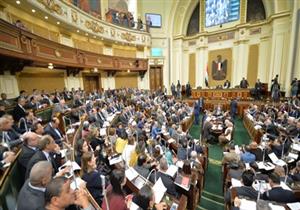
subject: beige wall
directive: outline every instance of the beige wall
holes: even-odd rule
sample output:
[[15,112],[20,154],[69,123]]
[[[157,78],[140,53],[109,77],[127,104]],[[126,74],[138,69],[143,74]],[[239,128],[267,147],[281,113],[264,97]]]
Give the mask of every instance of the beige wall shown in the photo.
[[137,88],[138,86],[138,74],[136,73],[127,73],[123,72],[121,73],[117,73],[115,76],[115,88],[117,89],[126,87],[127,88]]
[[258,67],[259,47],[258,45],[251,45],[249,48],[248,68],[247,77],[248,82],[251,87],[254,87],[255,83],[257,79]]

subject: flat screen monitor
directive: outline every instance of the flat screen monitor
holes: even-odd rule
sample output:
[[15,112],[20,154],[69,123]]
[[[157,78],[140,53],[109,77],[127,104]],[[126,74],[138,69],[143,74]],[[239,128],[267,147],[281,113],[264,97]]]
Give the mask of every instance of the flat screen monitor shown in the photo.
[[225,23],[234,21],[239,20],[240,14],[240,0],[206,0],[205,11],[205,23],[206,27],[209,27],[223,24]]
[[145,14],[146,24],[149,24],[150,27],[155,28],[161,28],[162,19],[160,14],[147,13]]

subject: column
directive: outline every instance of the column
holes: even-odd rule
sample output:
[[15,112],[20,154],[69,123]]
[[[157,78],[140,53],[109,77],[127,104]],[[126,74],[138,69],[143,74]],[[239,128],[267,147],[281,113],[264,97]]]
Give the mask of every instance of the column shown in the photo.
[[259,78],[261,82],[265,83],[269,83],[269,77],[270,61],[271,43],[270,37],[266,36],[267,37],[262,37],[260,40],[259,48],[259,52],[258,69],[258,73],[257,77]]
[[231,86],[233,87],[240,84],[242,77],[247,77],[247,73],[248,55],[248,40],[241,40],[234,43],[233,52],[233,68],[231,78]]
[[205,82],[205,73],[208,61],[208,50],[207,46],[200,46],[196,51],[196,88],[197,86],[201,86],[204,88],[206,87]]
[[182,82],[181,83],[182,62],[182,58],[183,54],[182,49],[182,40],[175,40],[173,44],[173,51],[171,59],[171,79],[170,83],[178,84],[177,83],[178,79],[179,80],[181,84]]
[[183,85],[187,84],[187,83],[189,80],[189,53],[188,49],[184,49],[183,51],[183,55],[181,61],[182,59],[182,66],[180,79],[180,83]]
[[10,72],[6,71],[5,70],[4,75],[0,75],[0,93],[6,93],[8,98],[14,98],[18,96],[19,94],[19,89],[17,79],[15,75],[11,75]]

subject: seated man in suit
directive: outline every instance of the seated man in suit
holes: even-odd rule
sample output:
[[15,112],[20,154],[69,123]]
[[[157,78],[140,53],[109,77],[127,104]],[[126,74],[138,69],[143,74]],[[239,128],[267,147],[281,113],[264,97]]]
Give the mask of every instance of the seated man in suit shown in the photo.
[[13,124],[13,120],[9,118],[12,116],[8,115],[4,115],[4,116],[0,118],[0,143],[1,141],[3,146],[7,147],[7,149],[11,149],[17,146],[23,142],[23,140],[20,135],[20,134],[13,130],[12,128]]
[[262,199],[267,200],[274,201],[280,203],[289,203],[296,202],[297,200],[293,192],[292,191],[283,189],[280,185],[280,176],[276,173],[274,172],[269,175],[269,183],[272,189],[266,192],[262,195]]
[[62,146],[62,143],[63,135],[61,131],[59,129],[60,120],[56,117],[53,117],[51,121],[51,123],[50,121],[44,130],[45,134],[47,134],[51,136],[59,146]]
[[57,173],[59,168],[61,164],[61,155],[59,152],[59,147],[55,142],[51,136],[47,135],[44,135],[39,142],[39,150],[35,152],[35,153],[31,158],[28,163],[26,171],[25,179],[26,179],[30,176],[29,175],[32,168],[37,162],[45,160],[51,163],[55,173]]
[[137,163],[135,167],[134,165],[134,168],[139,174],[145,178],[147,178],[150,172],[150,166],[151,165],[147,164],[146,160],[146,156],[144,154],[140,154],[138,157]]
[[55,104],[53,109],[52,112],[52,116],[55,116],[59,113],[64,113],[70,109],[65,105],[65,101],[63,98],[59,100],[59,103]]
[[223,88],[226,89],[230,88],[230,84],[231,85],[229,80],[226,80],[224,83]]
[[[243,185],[243,186],[238,187],[234,187],[234,188],[236,191],[236,195],[237,197],[241,196],[246,197],[252,200],[253,200],[257,199],[258,193],[252,186],[254,179],[254,174],[252,171],[248,170],[247,170],[243,172],[241,181]],[[225,195],[225,201],[226,203],[230,203],[232,198],[232,189],[228,189],[228,190]]]
[[52,177],[52,170],[53,170],[52,166],[50,162],[43,160],[45,161],[40,161],[35,164],[32,168],[29,178],[24,184],[19,194],[17,204],[17,209],[20,210],[36,210],[41,209],[44,207],[45,203],[45,189],[47,185],[50,181]]
[[20,154],[18,157],[18,161],[21,167],[21,172],[24,178],[25,176],[26,170],[28,163],[31,158],[35,153],[38,149],[38,146],[40,138],[37,134],[32,132],[27,132],[29,133],[24,134],[24,144],[22,145],[22,149]]
[[0,146],[0,169],[1,169],[7,164],[11,163],[15,160],[16,156],[14,152],[8,151],[6,147]]
[[168,165],[167,161],[164,157],[160,159],[159,166],[159,171],[157,173],[156,179],[157,181],[160,177],[164,185],[167,189],[167,191],[168,193],[177,197],[178,197],[178,192],[177,194],[176,187],[174,181],[170,176],[166,174],[166,172],[168,169]]

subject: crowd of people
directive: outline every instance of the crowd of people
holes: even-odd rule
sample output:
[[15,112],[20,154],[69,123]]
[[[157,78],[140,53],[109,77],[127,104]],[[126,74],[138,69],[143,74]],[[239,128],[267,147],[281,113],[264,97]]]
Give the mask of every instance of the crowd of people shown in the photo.
[[141,17],[138,17],[137,20],[134,20],[133,14],[131,12],[127,11],[120,11],[113,9],[109,9],[109,10],[106,14],[106,21],[115,24],[125,27],[140,30],[144,30],[149,31],[149,28],[151,24],[150,22],[146,21],[146,24],[143,24]]
[[[154,208],[153,200],[154,196],[152,190],[147,185],[142,188],[139,193],[128,199],[125,188],[125,169],[132,167],[142,176],[154,183],[160,178],[167,189],[167,193],[179,199],[180,194],[175,185],[174,178],[165,174],[168,168],[180,161],[184,161],[184,166],[190,168],[186,173],[190,173],[194,169],[203,172],[203,168],[198,158],[203,151],[201,146],[195,142],[188,132],[183,132],[181,122],[193,113],[193,108],[182,102],[175,101],[174,97],[168,98],[162,91],[152,92],[134,89],[108,90],[104,92],[97,91],[87,94],[82,90],[74,90],[68,91],[66,90],[49,94],[44,91],[35,90],[29,95],[23,90],[15,101],[7,100],[4,93],[1,102],[6,108],[13,107],[12,115],[4,112],[0,118],[1,160],[1,168],[3,169],[16,158],[21,168],[21,175],[25,182],[18,196],[17,209],[64,209],[73,205],[79,206],[83,209],[93,209],[83,185],[78,183],[79,190],[75,190],[70,179],[66,178],[72,169],[68,167],[62,168],[62,164],[67,155],[63,155],[62,149],[72,147],[64,133],[60,128],[60,119],[58,114],[65,114],[72,123],[84,118],[75,138],[74,151],[74,159],[81,169],[74,173],[84,181],[86,187],[98,205],[105,209],[127,209],[132,201],[143,209]],[[43,126],[43,122],[33,112],[49,105],[52,109],[52,119]],[[121,157],[122,161],[116,165],[110,165],[110,159],[116,155]],[[179,145],[177,151],[172,149],[168,140],[172,138]],[[107,128],[108,119],[112,116],[118,116],[116,122]],[[155,204],[156,209],[166,209],[166,203]],[[105,187],[107,203],[104,201],[103,192]],[[22,148],[18,157],[16,154],[18,148]],[[149,172],[156,169],[155,177]],[[104,176],[105,184],[102,179],[100,175]],[[102,132],[104,127],[108,132]]]

